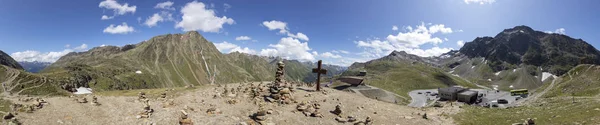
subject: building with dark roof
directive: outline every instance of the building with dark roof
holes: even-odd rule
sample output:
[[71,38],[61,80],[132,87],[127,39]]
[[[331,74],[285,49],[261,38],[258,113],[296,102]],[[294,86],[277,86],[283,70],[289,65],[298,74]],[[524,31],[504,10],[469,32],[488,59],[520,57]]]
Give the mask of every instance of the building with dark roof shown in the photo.
[[438,91],[439,95],[441,100],[448,100],[453,101],[458,99],[458,93],[460,93],[466,90],[468,90],[467,89],[459,87],[449,87],[445,88],[439,88]]
[[472,104],[476,102],[477,100],[478,91],[477,91],[468,90],[464,91],[460,93],[459,92],[457,97],[458,101],[463,102],[468,104]]

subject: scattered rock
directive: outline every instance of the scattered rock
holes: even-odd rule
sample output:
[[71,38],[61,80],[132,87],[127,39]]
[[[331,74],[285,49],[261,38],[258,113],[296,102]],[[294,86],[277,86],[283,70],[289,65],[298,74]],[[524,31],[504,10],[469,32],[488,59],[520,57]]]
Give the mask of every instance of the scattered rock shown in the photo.
[[331,111],[331,113],[332,113],[339,116],[339,114],[340,116],[342,112],[341,107],[340,105],[336,105],[335,110]]
[[346,119],[339,116],[335,118],[335,120],[341,123],[345,123],[348,121]]
[[353,116],[348,116],[347,118],[348,122],[355,122],[356,120],[357,119]]

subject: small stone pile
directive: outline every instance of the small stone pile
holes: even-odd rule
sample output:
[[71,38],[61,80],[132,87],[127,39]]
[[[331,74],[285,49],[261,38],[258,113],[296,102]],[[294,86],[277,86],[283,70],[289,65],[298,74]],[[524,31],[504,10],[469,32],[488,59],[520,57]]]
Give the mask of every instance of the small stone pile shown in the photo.
[[138,100],[142,102],[143,101],[146,99],[147,99],[146,94],[143,92],[139,92],[138,95]]
[[320,106],[321,105],[317,103],[311,104],[307,103],[309,102],[304,101],[299,104],[298,104],[296,109],[301,112],[306,116],[317,117],[323,117],[323,115],[319,112]]
[[87,101],[88,103],[87,98],[83,97],[81,98],[75,99],[76,102],[81,103],[87,103]]
[[181,119],[179,121],[179,125],[193,125],[193,121],[189,117],[187,112],[183,110],[180,111],[182,112]]
[[366,121],[360,121],[355,123],[354,125],[372,125],[373,123],[372,119],[368,116],[367,117],[365,120]]
[[166,92],[165,92],[161,93],[160,99],[161,98],[165,99],[167,96]]
[[99,106],[100,104],[99,102],[98,104],[97,98],[98,97],[94,96],[92,98],[91,104],[95,106]]
[[285,81],[285,71],[284,69],[285,65],[282,61],[278,62],[278,66],[275,78],[276,78],[274,82],[272,84],[269,89],[269,91],[271,94],[267,97],[266,97],[268,101],[273,102],[277,102],[283,104],[289,104],[293,102],[294,101],[291,94],[293,90],[293,86],[286,82]]
[[141,111],[138,116],[135,117],[137,118],[149,118],[151,116],[154,111],[154,110],[150,108],[149,101],[148,99],[144,99],[143,101],[144,105],[142,113]]
[[342,112],[341,107],[340,105],[336,105],[335,110],[331,111],[331,113],[336,114],[334,115],[340,116]]
[[260,106],[262,107],[259,107],[259,110],[255,113],[253,115],[254,120],[255,120],[260,123],[262,124],[269,118],[265,115],[267,115],[267,111],[263,108],[265,107]]

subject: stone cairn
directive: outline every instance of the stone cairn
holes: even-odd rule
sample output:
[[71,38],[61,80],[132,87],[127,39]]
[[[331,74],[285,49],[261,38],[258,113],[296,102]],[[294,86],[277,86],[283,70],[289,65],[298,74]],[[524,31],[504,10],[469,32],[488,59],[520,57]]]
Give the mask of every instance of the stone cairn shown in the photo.
[[149,118],[152,114],[154,111],[154,110],[150,108],[149,101],[148,97],[147,99],[144,92],[140,92],[139,94],[139,98],[138,99],[142,102],[144,106],[143,107],[143,111],[139,113],[136,117],[137,118]]
[[183,110],[181,110],[182,116],[181,114],[181,119],[179,121],[179,125],[193,125],[193,121],[189,117],[187,112]]
[[99,102],[98,104],[97,98],[98,97],[94,96],[92,98],[91,104],[95,106],[99,106],[100,104]]
[[298,112],[299,111],[302,112],[305,116],[316,117],[322,118],[323,116],[320,112],[319,110],[321,106],[317,103],[315,102],[311,104],[308,102],[306,101],[302,101],[304,102],[299,103],[296,108]]
[[271,94],[267,97],[266,97],[268,101],[273,102],[275,102],[283,104],[289,104],[293,102],[294,101],[292,97],[291,93],[293,89],[293,86],[286,82],[285,81],[285,69],[284,71],[285,64],[281,61],[277,63],[278,66],[275,78],[277,78],[275,80],[272,84],[269,89],[269,91]]

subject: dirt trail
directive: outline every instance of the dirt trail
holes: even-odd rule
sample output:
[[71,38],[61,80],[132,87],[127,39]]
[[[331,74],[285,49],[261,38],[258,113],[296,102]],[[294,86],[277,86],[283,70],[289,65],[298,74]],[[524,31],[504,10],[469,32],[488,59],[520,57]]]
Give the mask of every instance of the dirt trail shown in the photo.
[[[153,97],[157,95],[150,95],[151,100],[150,105],[155,111],[151,117],[147,119],[136,119],[135,115],[142,110],[142,103],[137,102],[137,97],[125,96],[101,96],[97,98],[101,106],[93,106],[90,104],[84,104],[76,103],[73,98],[65,97],[54,97],[46,99],[50,104],[32,113],[20,113],[16,117],[25,124],[44,124],[48,125],[59,124],[82,124],[93,125],[116,124],[143,124],[154,123],[159,125],[166,124],[176,124],[180,115],[179,111],[186,105],[196,110],[189,112],[191,118],[195,124],[217,125],[228,124],[236,124],[242,122],[252,120],[248,117],[258,110],[258,106],[253,103],[250,98],[244,97],[240,95],[234,98],[240,102],[236,104],[226,104],[226,101],[231,97],[213,98],[215,91],[223,91],[223,87],[210,86],[189,91],[181,92],[175,94],[171,94],[168,98],[174,100],[175,105],[162,108],[162,102]],[[273,109],[273,113],[268,115],[268,121],[277,124],[293,125],[320,124],[341,124],[334,120],[336,116],[328,111],[334,110],[337,104],[342,104],[343,116],[353,115],[359,120],[364,120],[368,115],[372,118],[375,124],[387,124],[412,125],[416,124],[425,125],[440,125],[453,124],[453,120],[443,115],[435,115],[435,112],[427,109],[420,109],[378,101],[352,93],[323,88],[329,94],[324,94],[320,92],[308,92],[303,90],[312,90],[312,88],[304,88],[293,93],[294,98],[299,101],[318,101],[322,108],[319,110],[324,116],[323,118],[307,117],[299,112],[293,112],[297,104],[281,105],[266,103],[266,109]],[[215,115],[206,114],[206,110],[211,107],[215,107],[224,113]],[[422,119],[420,114],[427,112],[429,119]],[[307,97],[304,96],[310,94],[313,96]],[[229,84],[230,88],[236,86]]]
[[526,103],[529,102],[536,102],[539,98],[550,90],[553,89],[556,84],[556,82],[561,80],[561,78],[559,77],[557,77],[554,79],[553,80],[549,86],[545,88],[542,92],[536,93],[532,93],[532,96],[528,97],[516,102],[517,105],[528,104],[532,104],[530,103]]
[[9,96],[10,94],[9,92],[11,91],[14,85],[12,85],[14,80],[19,76],[20,72],[20,71],[15,69],[4,67],[7,71],[6,72],[7,75],[5,76],[6,80],[1,83],[2,84],[3,92],[4,96]]

